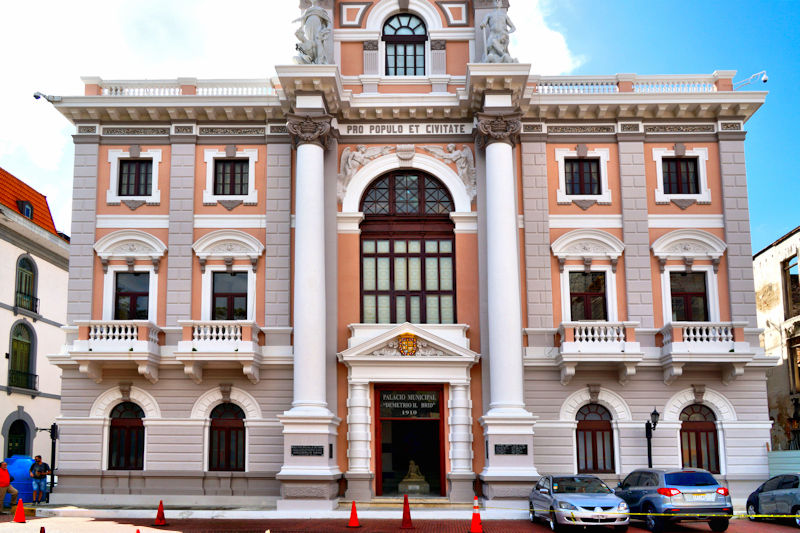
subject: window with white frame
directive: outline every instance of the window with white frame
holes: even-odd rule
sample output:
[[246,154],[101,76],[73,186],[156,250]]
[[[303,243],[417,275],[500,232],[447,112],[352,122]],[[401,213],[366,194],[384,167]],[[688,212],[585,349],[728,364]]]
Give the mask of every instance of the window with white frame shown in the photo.
[[153,149],[141,152],[135,157],[128,151],[114,149],[108,151],[108,161],[110,165],[110,184],[106,196],[107,203],[113,205],[119,205],[123,200],[142,201],[149,205],[159,205],[161,198],[159,187],[159,165],[161,161],[162,153],[160,149]]
[[421,18],[408,13],[401,13],[392,17],[384,24],[382,40],[385,44],[385,75],[390,76],[424,76],[426,72],[426,43],[428,39],[427,29]]
[[693,200],[700,204],[711,204],[711,193],[708,185],[707,172],[708,148],[698,148],[682,150],[680,153],[666,148],[653,148],[653,159],[656,165],[656,179],[655,200],[657,204],[667,204],[674,200]]
[[587,321],[617,321],[616,276],[612,265],[604,265],[592,264],[589,271],[582,265],[565,265],[561,276],[562,310],[564,322]]
[[103,320],[148,320],[155,323],[157,319],[157,292],[158,274],[152,265],[135,264],[132,269],[126,265],[108,265],[104,279]]
[[712,265],[693,265],[690,272],[684,265],[666,265],[662,274],[662,299],[665,322],[704,321],[716,322],[720,320],[717,283],[717,275]]
[[255,165],[258,160],[258,149],[247,149],[235,151],[235,154],[215,149],[207,149],[204,153],[204,159],[206,166],[206,184],[203,193],[203,205],[213,205],[221,201],[240,201],[246,205],[257,205],[257,199]]
[[201,313],[202,320],[242,320],[253,321],[255,317],[255,293],[256,275],[249,265],[234,265],[230,268],[225,265],[205,265],[202,278]]
[[559,187],[557,191],[557,203],[562,204],[569,204],[575,201],[592,200],[600,204],[612,204],[612,196],[608,182],[608,171],[609,149],[599,149],[587,150],[579,155],[578,150],[560,149],[555,149],[555,155],[558,166],[559,178]]

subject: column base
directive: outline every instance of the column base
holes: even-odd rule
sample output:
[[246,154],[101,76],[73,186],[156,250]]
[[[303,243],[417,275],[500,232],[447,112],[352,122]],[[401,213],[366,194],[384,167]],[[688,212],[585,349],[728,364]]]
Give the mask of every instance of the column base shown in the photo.
[[449,501],[455,503],[466,503],[473,502],[475,494],[474,487],[476,476],[472,471],[468,473],[448,473],[447,476],[449,486],[448,495]]
[[366,502],[371,501],[374,495],[372,487],[372,481],[375,475],[370,472],[363,473],[355,472],[347,472],[344,476],[347,481],[347,490],[345,494],[345,499],[353,501]]
[[539,474],[534,464],[533,445],[534,426],[537,418],[524,408],[499,408],[491,410],[479,420],[483,428],[488,455],[485,467],[479,476],[483,484],[483,494],[489,499],[513,499],[526,500]]

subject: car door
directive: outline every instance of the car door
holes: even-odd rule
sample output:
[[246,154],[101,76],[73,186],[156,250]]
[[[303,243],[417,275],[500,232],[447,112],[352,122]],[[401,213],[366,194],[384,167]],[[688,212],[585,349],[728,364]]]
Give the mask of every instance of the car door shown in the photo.
[[635,499],[636,497],[634,493],[638,485],[638,481],[642,473],[638,471],[634,471],[627,476],[620,485],[619,489],[615,493],[627,503],[631,512],[638,512],[638,510],[635,506]]
[[777,490],[773,491],[773,499],[775,507],[775,512],[778,514],[790,514],[796,490],[798,487],[798,477],[795,475],[784,475]]
[[783,477],[779,475],[769,479],[768,481],[764,483],[763,490],[758,494],[759,504],[759,514],[774,514],[776,511],[776,507],[774,499],[774,493],[780,485]]
[[659,474],[655,472],[643,472],[639,482],[640,486],[638,490],[638,495],[639,499],[638,504],[638,508],[641,509],[645,501],[656,492],[660,485],[660,481]]
[[542,489],[546,489],[549,490],[550,485],[549,476],[543,476],[537,484],[532,494],[531,499],[534,506],[534,513],[538,516],[544,516],[544,509],[549,509],[548,501],[546,501],[547,494],[542,493]]

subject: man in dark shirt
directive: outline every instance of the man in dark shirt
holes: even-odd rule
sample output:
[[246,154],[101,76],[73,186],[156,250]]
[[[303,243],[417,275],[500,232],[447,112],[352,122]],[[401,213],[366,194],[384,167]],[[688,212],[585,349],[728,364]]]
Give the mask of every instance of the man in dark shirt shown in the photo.
[[35,505],[40,503],[45,497],[47,490],[47,475],[51,473],[49,465],[43,462],[41,455],[37,455],[29,471],[29,475],[32,479],[33,498],[33,504]]

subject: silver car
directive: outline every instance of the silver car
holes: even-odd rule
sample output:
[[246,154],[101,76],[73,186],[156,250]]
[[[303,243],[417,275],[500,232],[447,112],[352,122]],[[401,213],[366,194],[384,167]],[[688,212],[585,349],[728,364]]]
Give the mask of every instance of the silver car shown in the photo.
[[[797,515],[800,510],[800,474],[793,473],[774,476],[761,485],[747,499],[747,515],[752,520],[757,520],[756,515]],[[800,526],[800,518],[796,517],[792,519],[799,528]]]
[[560,531],[566,526],[613,526],[616,531],[622,532],[627,531],[629,522],[628,507],[625,501],[620,498],[600,479],[591,475],[576,475],[572,476],[542,476],[529,496],[529,514],[532,522],[539,518],[545,520],[553,531]]

